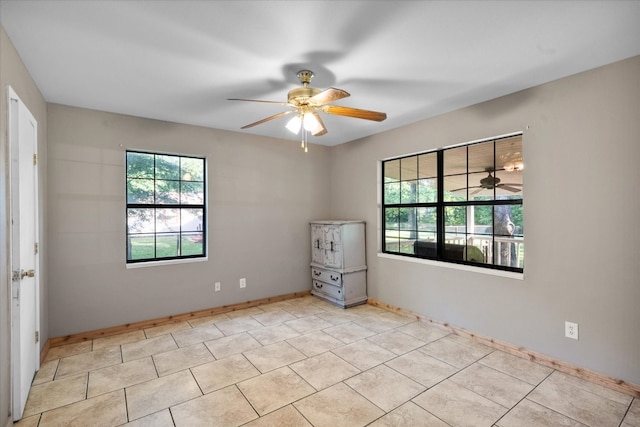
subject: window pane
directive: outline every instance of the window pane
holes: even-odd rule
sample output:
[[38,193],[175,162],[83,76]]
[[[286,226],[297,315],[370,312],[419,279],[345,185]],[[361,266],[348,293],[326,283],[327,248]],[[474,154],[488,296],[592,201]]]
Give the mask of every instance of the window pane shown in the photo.
[[183,233],[181,243],[181,255],[187,256],[188,255],[204,255],[203,233]]
[[386,230],[385,235],[385,250],[391,252],[399,252],[400,245],[399,240],[400,242],[400,232],[397,230]]
[[418,203],[433,203],[437,202],[437,179],[422,179],[418,181]]
[[418,177],[418,160],[417,156],[413,156],[400,159],[400,165],[401,169],[400,174],[400,180],[404,181],[416,180]]
[[142,233],[151,233],[155,232],[155,209],[151,208],[147,209],[127,209],[127,225],[129,234]]
[[493,200],[494,196],[494,187],[500,182],[495,177],[493,172],[482,172],[478,173],[469,174],[469,200]]
[[180,180],[180,158],[176,156],[160,155],[156,155],[155,174],[156,179]]
[[182,204],[197,204],[201,205],[204,204],[204,183],[200,182],[193,182],[181,181],[181,193],[180,200]]
[[154,204],[154,181],[151,179],[131,179],[127,181],[127,203],[136,204]]
[[388,230],[399,230],[400,227],[399,222],[399,208],[385,208],[385,228]]
[[384,204],[396,204],[400,203],[400,182],[392,182],[385,184],[385,189]]
[[180,203],[180,181],[176,181],[156,180],[156,204],[176,204]]
[[180,233],[160,233],[156,235],[156,258],[172,257],[177,257],[180,253]]
[[419,174],[418,178],[422,179],[429,178],[437,178],[437,155],[436,151],[431,153],[423,154],[418,156],[418,166]]
[[398,158],[397,160],[387,161],[383,163],[384,171],[384,183],[399,181],[400,179],[400,161]]
[[467,200],[467,175],[466,174],[462,175],[458,175],[443,177],[444,197],[444,201],[463,201]]
[[416,208],[399,208],[400,230],[416,230],[417,228]]
[[445,176],[460,174],[467,174],[467,146],[460,147],[444,150],[443,157],[444,161],[444,165],[443,172]]
[[127,162],[127,178],[154,178],[154,154],[131,152],[127,152],[126,156]]
[[496,171],[495,176],[500,181],[496,188],[496,196],[500,199],[522,199],[523,182],[522,171],[512,170],[514,171]]
[[181,179],[186,181],[204,182],[204,159],[192,158],[185,158],[184,156],[181,160]]
[[156,233],[173,232],[180,232],[180,209],[156,209]]
[[470,206],[470,211],[474,212],[473,213],[474,223],[473,222],[474,229],[469,231],[477,235],[488,236],[490,237],[493,233],[493,206],[483,205],[485,206]]
[[449,206],[445,208],[445,243],[465,244],[466,240],[466,207],[462,206]]
[[522,143],[522,135],[502,139],[496,142],[495,146],[496,154],[496,169],[500,170],[503,169],[506,171],[521,171],[523,168]]
[[407,203],[415,203],[417,200],[417,181],[403,181],[400,183],[401,187],[401,196],[400,203],[406,204]]
[[128,253],[127,260],[135,260],[155,258],[155,234],[140,234],[138,235],[130,235],[128,238]]
[[493,171],[495,169],[494,162],[494,140],[482,143],[475,144],[468,146],[468,160],[469,166],[468,173]]
[[181,209],[181,228],[182,232],[203,231],[203,209]]

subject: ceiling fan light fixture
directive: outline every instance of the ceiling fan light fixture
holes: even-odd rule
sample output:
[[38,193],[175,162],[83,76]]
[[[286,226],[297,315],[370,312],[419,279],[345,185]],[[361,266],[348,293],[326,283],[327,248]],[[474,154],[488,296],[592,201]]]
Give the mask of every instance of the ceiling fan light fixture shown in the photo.
[[298,134],[302,125],[302,120],[300,116],[301,115],[296,115],[287,123],[286,128],[290,131],[295,134]]
[[303,123],[304,129],[310,132],[314,135],[320,132],[323,128],[319,122],[314,114],[310,113],[304,113]]

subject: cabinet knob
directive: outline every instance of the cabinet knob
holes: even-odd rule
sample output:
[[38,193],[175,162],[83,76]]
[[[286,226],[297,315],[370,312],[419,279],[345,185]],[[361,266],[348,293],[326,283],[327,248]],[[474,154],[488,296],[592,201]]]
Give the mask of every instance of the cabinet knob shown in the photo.
[[330,275],[331,280],[336,281],[338,281],[339,277],[339,276],[334,277],[333,275]]

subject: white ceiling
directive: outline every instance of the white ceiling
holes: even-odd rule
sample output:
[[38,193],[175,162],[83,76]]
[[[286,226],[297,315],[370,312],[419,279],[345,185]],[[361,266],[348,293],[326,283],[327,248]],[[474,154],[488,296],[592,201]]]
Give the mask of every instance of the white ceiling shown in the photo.
[[[389,118],[381,123],[352,118],[322,115],[329,132],[321,137],[310,137],[310,142],[331,146],[370,135],[640,54],[640,1],[237,1],[0,0],[0,20],[47,102],[55,103],[240,132],[240,127],[282,111],[287,107],[268,104],[227,101],[227,97],[286,101],[286,92],[299,85],[296,74],[300,69],[310,69],[316,73],[311,85],[318,88],[337,87],[352,94],[335,104],[386,112]],[[300,138],[285,129],[287,118],[280,118],[242,132],[289,139]]]

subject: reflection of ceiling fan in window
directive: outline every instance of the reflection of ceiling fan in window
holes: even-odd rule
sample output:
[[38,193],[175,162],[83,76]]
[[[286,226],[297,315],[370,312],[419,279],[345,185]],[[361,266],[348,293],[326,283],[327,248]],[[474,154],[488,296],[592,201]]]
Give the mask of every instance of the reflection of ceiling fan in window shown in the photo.
[[[476,194],[483,190],[503,189],[513,193],[521,192],[523,184],[519,183],[501,183],[501,179],[492,175],[494,171],[490,168],[486,169],[488,176],[480,180],[480,185],[476,186],[468,187],[470,189],[477,189],[469,194],[472,195]],[[456,189],[450,191],[455,192],[467,189],[467,187],[464,187]]]

